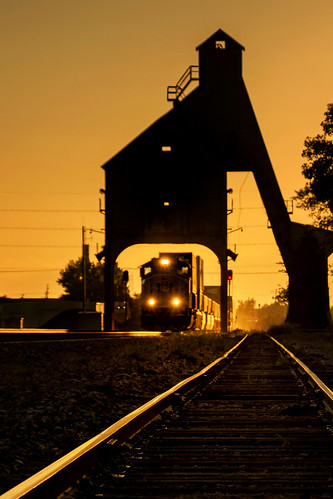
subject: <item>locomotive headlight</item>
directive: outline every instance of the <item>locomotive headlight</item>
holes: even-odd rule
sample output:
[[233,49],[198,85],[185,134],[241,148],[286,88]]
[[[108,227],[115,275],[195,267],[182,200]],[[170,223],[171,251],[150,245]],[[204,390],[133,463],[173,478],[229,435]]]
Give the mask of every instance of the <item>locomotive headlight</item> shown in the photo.
[[154,298],[150,298],[148,301],[148,303],[150,306],[154,306],[156,302]]
[[170,259],[165,258],[161,259],[161,265],[165,266],[169,265],[170,261],[168,260]]
[[175,306],[181,305],[180,304],[180,300],[179,298],[175,298],[172,300],[172,304]]

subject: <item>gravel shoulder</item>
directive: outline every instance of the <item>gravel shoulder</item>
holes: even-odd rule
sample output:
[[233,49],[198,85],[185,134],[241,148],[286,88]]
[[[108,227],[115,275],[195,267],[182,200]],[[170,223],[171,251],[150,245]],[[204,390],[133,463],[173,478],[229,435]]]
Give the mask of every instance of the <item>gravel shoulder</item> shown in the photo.
[[269,333],[284,345],[310,368],[332,391],[333,389],[333,331],[297,330],[287,326],[273,327]]
[[174,335],[165,337],[63,341],[20,343],[0,343],[0,394],[1,398],[0,415],[0,494],[7,490],[105,429],[119,419],[180,381],[197,372],[231,348],[241,337],[228,337],[215,334],[199,334],[195,335]]
[[[168,337],[112,339],[18,343],[0,343],[0,392],[1,396],[0,417],[0,493],[4,492],[103,430],[128,413],[187,377],[197,372],[228,350],[241,339],[242,335],[197,334],[193,335],[173,335]],[[269,332],[289,348],[333,389],[333,333],[300,333],[282,328]]]

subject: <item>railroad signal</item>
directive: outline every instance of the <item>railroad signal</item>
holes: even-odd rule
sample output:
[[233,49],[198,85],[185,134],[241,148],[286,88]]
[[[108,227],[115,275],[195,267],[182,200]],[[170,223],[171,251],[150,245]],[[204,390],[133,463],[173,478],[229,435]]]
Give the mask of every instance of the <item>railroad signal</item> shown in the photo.
[[230,281],[232,280],[233,276],[233,271],[231,270],[227,270],[227,280]]
[[228,257],[234,261],[235,261],[238,255],[239,254],[237,254],[229,249],[227,249],[227,257]]

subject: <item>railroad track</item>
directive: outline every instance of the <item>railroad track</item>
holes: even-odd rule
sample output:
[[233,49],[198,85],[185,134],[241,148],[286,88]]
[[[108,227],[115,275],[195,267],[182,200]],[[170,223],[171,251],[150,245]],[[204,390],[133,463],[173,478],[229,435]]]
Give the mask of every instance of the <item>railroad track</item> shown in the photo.
[[[82,475],[87,476],[62,496],[79,498],[98,497],[127,498],[136,497],[171,498],[194,497],[198,498],[259,497],[308,498],[333,497],[333,430],[331,413],[333,409],[333,394],[316,376],[279,344],[264,334],[250,336],[222,358],[204,370],[160,396],[114,425],[101,434],[22,484],[3,495],[3,499],[23,497],[55,497]],[[162,416],[141,431],[138,431],[163,410]],[[93,463],[96,467],[91,471],[86,471]]]
[[89,332],[77,331],[41,329],[27,330],[12,330],[12,331],[0,329],[0,343],[24,342],[61,341],[103,340],[108,339],[112,340],[121,338],[138,337],[147,337],[168,336],[172,334],[171,332],[154,331],[108,332]]

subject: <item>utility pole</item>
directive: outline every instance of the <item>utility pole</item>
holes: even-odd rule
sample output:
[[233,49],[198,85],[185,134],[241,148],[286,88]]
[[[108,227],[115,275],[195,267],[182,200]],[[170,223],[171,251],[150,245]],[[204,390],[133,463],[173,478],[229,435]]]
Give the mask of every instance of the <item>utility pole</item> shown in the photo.
[[83,284],[82,295],[83,311],[85,314],[87,307],[87,262],[89,259],[89,245],[85,245],[85,230],[86,230],[84,226],[82,226],[82,286]]
[[228,285],[227,300],[227,310],[228,324],[227,322],[228,332],[232,331],[231,330],[232,318],[232,303],[231,284],[233,276],[233,271],[229,269],[227,271],[227,281]]

